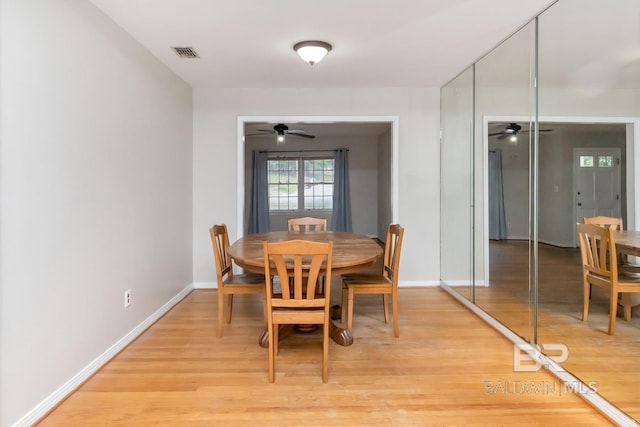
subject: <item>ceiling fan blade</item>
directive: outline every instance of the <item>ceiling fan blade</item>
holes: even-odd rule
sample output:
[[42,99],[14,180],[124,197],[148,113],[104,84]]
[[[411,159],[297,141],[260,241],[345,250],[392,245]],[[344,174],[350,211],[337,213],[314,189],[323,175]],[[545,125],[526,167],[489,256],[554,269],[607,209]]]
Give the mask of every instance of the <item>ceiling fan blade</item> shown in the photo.
[[250,136],[257,136],[268,135],[274,132],[263,132],[261,133],[256,133],[250,134],[246,134],[245,137]]
[[488,136],[493,136],[504,135],[504,133],[502,132],[497,132],[495,133],[489,133]]
[[308,138],[312,139],[315,138],[315,135],[312,135],[304,133],[294,133],[288,132],[289,135],[300,137]]
[[499,137],[498,135],[498,139],[505,139],[510,136],[511,136],[510,134],[502,133]]
[[275,131],[271,129],[256,129],[256,131],[261,132],[274,133]]

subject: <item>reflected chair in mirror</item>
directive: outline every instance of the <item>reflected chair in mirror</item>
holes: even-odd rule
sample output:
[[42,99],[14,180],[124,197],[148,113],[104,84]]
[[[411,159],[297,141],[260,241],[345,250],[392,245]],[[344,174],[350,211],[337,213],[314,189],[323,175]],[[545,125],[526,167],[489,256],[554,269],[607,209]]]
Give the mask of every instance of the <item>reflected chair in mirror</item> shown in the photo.
[[[601,227],[610,228],[613,230],[624,230],[623,218],[619,217],[595,216],[591,217],[583,217],[583,222],[586,224],[590,224],[597,225]],[[618,253],[618,270],[628,273],[640,274],[640,265],[638,264],[632,263],[626,255]]]
[[616,245],[611,229],[592,224],[583,224],[577,223],[577,229],[581,253],[583,276],[583,321],[587,321],[589,312],[590,290],[591,285],[603,288],[609,292],[610,299],[608,335],[614,334],[617,311],[618,294],[622,294],[622,298],[624,310],[624,319],[629,320],[631,316],[631,310],[630,293],[640,292],[640,277],[619,273],[618,269]]
[[326,218],[301,217],[299,218],[288,218],[288,231],[327,231],[327,222]]
[[246,273],[248,274],[234,274],[232,262],[227,253],[229,242],[228,234],[226,224],[216,225],[209,229],[214,255],[214,259],[217,276],[218,300],[217,333],[218,339],[222,336],[224,305],[224,298],[227,297],[227,310],[226,323],[230,324],[232,316],[233,298],[234,294],[255,294],[264,295],[265,280],[263,274]]
[[348,274],[342,276],[343,283],[342,292],[342,318],[350,331],[352,330],[354,297],[355,294],[382,294],[385,322],[389,322],[388,301],[388,296],[391,295],[394,330],[395,337],[399,337],[398,309],[398,282],[401,250],[404,232],[404,228],[397,224],[390,224],[386,236],[382,267],[380,272],[368,274]]
[[[266,311],[269,339],[269,382],[275,382],[275,358],[278,353],[279,325],[323,325],[322,381],[326,384],[328,376],[329,320],[332,251],[333,242],[313,242],[298,240],[271,243],[263,242],[265,265],[266,291]],[[321,275],[326,275],[324,286],[319,285]],[[274,286],[273,276],[278,276],[279,286]]]
[[597,225],[603,227],[610,228],[613,230],[623,230],[623,222],[622,218],[617,217],[597,216],[591,217],[583,217],[583,222],[586,224],[592,224]]

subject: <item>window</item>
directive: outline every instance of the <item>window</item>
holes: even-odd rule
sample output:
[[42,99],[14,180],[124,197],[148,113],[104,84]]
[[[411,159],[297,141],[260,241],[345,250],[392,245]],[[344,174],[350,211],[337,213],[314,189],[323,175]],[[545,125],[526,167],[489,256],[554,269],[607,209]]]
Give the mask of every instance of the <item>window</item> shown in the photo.
[[613,156],[598,156],[598,166],[601,167],[613,167]]
[[[614,167],[614,157],[609,155],[601,156],[601,155],[596,156],[597,160],[597,167],[603,168]],[[594,167],[596,164],[594,156],[588,155],[582,155],[579,160],[580,162],[580,167]]]
[[594,160],[593,156],[586,156],[582,155],[584,156],[580,156],[580,167],[593,167],[594,165]]
[[323,210],[332,210],[333,206],[334,170],[334,158],[291,157],[287,158],[268,159],[268,168],[269,211]]

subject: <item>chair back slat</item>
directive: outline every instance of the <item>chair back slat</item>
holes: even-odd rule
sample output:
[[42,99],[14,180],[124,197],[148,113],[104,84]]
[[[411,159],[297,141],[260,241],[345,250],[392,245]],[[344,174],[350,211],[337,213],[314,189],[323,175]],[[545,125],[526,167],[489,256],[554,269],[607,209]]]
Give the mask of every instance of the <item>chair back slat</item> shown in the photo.
[[210,229],[211,240],[214,251],[214,258],[219,284],[221,280],[223,280],[225,275],[233,276],[233,271],[230,258],[228,254],[229,241],[227,229],[225,224],[215,225]]
[[318,285],[320,281],[320,273],[323,260],[322,256],[317,256],[312,259],[309,269],[307,277],[306,290],[306,299],[310,300],[314,298],[316,294]]
[[400,258],[404,232],[404,228],[397,224],[391,224],[388,228],[386,237],[383,264],[383,269],[382,274],[396,284],[397,282]]
[[[303,301],[317,299],[325,296],[330,283],[332,242],[313,242],[298,240],[278,242],[271,243],[264,242],[263,247],[265,259],[265,273],[267,280],[267,296],[274,300],[279,299],[297,301],[286,306],[308,306],[308,302]],[[274,292],[270,277],[274,274],[279,278],[281,289],[281,295]],[[320,277],[325,276],[325,285],[322,294],[318,285]],[[273,302],[274,306],[281,304]],[[319,305],[313,302],[313,306]]]

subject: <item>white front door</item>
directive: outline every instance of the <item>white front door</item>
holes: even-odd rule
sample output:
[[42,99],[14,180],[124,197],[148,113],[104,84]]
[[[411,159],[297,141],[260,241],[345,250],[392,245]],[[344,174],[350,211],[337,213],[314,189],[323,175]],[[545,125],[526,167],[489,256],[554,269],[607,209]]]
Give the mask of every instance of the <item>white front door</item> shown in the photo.
[[582,222],[583,217],[598,216],[621,217],[621,187],[620,148],[575,148],[574,153],[574,195],[576,218],[576,222]]

